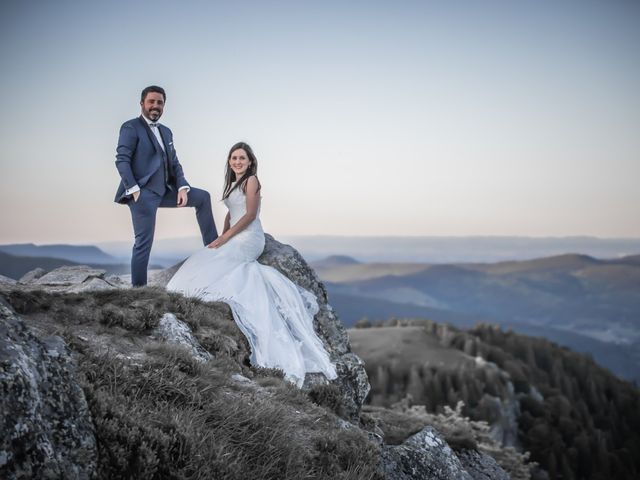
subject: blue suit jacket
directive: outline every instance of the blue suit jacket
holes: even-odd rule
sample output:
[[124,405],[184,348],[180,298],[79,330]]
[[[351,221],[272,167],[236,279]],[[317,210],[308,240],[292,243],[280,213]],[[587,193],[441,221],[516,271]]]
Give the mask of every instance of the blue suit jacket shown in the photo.
[[[163,160],[163,152],[155,136],[145,120],[141,116],[126,122],[121,126],[116,155],[116,166],[121,178],[114,201],[118,203],[127,203],[132,199],[132,195],[126,195],[125,191],[138,184],[142,190],[153,175],[160,169],[164,169]],[[178,160],[173,143],[172,131],[163,125],[158,124],[160,133],[164,141],[165,151],[168,159],[169,177],[178,189],[189,185],[184,176],[182,167]]]

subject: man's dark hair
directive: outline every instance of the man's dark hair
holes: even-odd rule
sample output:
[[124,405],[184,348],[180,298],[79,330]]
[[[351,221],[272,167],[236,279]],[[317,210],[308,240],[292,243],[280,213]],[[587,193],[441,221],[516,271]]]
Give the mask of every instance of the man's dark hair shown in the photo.
[[152,92],[159,93],[163,95],[163,99],[166,103],[166,95],[165,90],[161,87],[153,85],[147,87],[142,90],[141,95],[141,102],[144,102],[145,98],[146,98],[147,94]]

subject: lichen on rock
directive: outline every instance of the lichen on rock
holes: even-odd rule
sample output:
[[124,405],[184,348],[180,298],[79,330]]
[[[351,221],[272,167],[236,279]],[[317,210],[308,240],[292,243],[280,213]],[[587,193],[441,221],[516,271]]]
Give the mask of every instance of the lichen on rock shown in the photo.
[[49,337],[44,343],[30,333],[25,324],[4,301],[0,298],[0,386],[2,393],[0,400],[0,430],[3,434],[0,446],[0,477],[9,479],[16,478],[48,478],[87,479],[92,478],[97,462],[97,450],[92,421],[83,391],[75,380],[75,366],[68,349],[61,337]]

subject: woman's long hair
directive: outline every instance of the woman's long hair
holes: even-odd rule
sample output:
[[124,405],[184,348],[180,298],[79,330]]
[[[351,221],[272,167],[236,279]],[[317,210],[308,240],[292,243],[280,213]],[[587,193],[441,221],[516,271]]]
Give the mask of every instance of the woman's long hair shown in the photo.
[[[257,180],[257,170],[258,166],[256,157],[250,146],[244,142],[239,142],[232,146],[227,157],[225,177],[225,185],[222,199],[226,199],[230,195],[232,191],[241,186],[243,192],[246,193],[246,184],[247,180],[250,176],[255,175]],[[239,149],[243,149],[246,153],[251,163],[244,174],[240,179],[236,179],[236,174],[231,168],[229,162],[232,153]],[[258,180],[258,192],[261,188],[260,182]],[[237,180],[237,183],[232,187],[233,182]]]

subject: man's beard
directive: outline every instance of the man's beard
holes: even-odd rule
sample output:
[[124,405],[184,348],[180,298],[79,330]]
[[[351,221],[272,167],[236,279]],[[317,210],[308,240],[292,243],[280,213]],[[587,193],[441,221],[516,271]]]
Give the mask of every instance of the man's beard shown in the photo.
[[149,110],[147,113],[147,117],[152,120],[158,120],[161,116],[161,112],[160,112],[156,110]]

